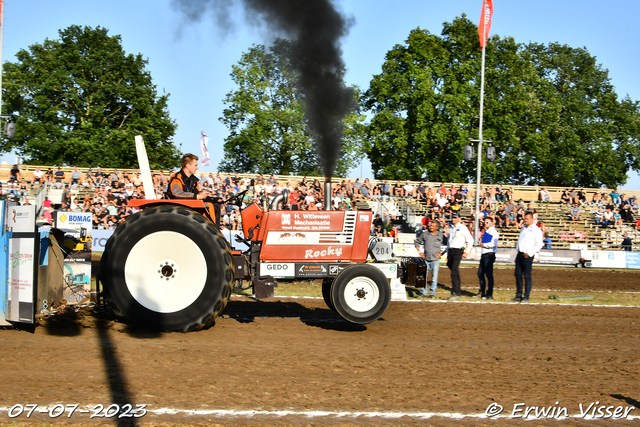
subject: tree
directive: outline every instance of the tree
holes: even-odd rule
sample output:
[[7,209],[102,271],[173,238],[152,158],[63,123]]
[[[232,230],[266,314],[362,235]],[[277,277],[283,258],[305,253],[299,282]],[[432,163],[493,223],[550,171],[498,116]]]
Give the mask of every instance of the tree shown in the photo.
[[[494,34],[487,45],[483,137],[494,142],[499,156],[495,163],[483,163],[483,180],[511,184],[536,184],[597,187],[602,186],[615,187],[625,182],[627,170],[640,170],[640,105],[628,98],[619,101],[608,78],[608,74],[585,49],[577,49],[562,45],[518,44],[511,38],[500,38]],[[412,30],[404,45],[397,45],[387,53],[381,74],[375,75],[360,102],[374,114],[366,128],[369,143],[364,147],[377,178],[467,182],[475,181],[476,161],[463,161],[463,150],[470,140],[478,138],[481,53],[476,26],[464,16],[444,25],[441,37],[420,29]]]
[[[227,106],[220,120],[230,130],[224,145],[224,157],[219,167],[220,171],[261,173],[310,175],[315,176],[321,175],[322,168],[317,149],[315,135],[310,131],[305,118],[304,104],[298,92],[298,75],[290,61],[290,51],[293,47],[292,41],[277,39],[269,52],[261,45],[254,45],[242,55],[238,64],[233,66],[231,76],[238,88],[226,95],[224,102]],[[343,176],[357,164],[358,159],[362,157],[362,137],[364,117],[355,112],[346,117],[341,156],[336,169],[337,176]],[[354,100],[358,97],[358,93],[354,91]]]
[[179,165],[179,153],[172,141],[176,126],[169,116],[167,105],[168,94],[158,95],[149,73],[145,68],[147,61],[140,55],[124,54],[120,36],[108,36],[108,29],[72,26],[59,32],[60,40],[45,40],[43,44],[35,44],[16,53],[17,62],[4,64],[4,113],[10,115],[16,123],[16,138],[12,141],[3,141],[1,148],[4,152],[14,149],[25,159],[26,163],[113,167],[137,167],[134,136],[143,135],[151,168],[170,168]]

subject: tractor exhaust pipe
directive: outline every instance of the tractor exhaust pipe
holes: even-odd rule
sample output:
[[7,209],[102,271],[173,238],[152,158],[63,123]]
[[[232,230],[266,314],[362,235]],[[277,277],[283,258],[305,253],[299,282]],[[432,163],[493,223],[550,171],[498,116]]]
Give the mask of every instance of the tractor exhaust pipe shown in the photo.
[[329,180],[324,182],[324,210],[332,210],[332,198],[331,185],[331,181]]

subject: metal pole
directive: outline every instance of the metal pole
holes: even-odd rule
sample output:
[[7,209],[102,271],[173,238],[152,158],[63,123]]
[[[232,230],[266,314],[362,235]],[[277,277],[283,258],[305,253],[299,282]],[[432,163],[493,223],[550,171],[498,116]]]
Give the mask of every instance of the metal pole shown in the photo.
[[[2,114],[2,82],[3,68],[2,63],[3,65],[2,58],[3,41],[4,25],[4,17],[5,5],[3,0],[0,0],[0,117]],[[2,132],[3,128],[1,124],[1,117],[0,119],[0,132]]]
[[[485,55],[486,41],[482,49],[481,81],[479,124],[478,158],[477,163],[476,200],[474,218],[474,244],[479,245],[479,205],[481,186],[482,149],[483,135],[483,105],[484,83]],[[483,24],[483,41],[486,40],[486,25],[485,14],[486,0],[483,0],[482,18]]]

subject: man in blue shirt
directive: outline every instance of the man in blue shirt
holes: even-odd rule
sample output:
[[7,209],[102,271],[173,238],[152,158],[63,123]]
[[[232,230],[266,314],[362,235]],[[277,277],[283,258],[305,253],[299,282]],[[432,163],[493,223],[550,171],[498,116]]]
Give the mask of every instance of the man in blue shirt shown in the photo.
[[493,299],[493,290],[494,284],[493,271],[493,267],[496,257],[499,235],[495,227],[494,217],[488,216],[484,220],[485,226],[485,230],[480,244],[481,248],[481,257],[478,271],[478,275],[480,287],[479,293],[473,297],[485,299]]

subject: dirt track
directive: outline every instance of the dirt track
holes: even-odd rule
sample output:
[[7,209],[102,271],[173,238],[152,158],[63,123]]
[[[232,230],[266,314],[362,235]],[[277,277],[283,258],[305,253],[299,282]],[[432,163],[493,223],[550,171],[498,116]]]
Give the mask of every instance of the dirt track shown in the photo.
[[[318,299],[278,299],[262,302],[242,297],[233,299],[213,328],[193,334],[156,334],[132,329],[105,316],[81,315],[74,319],[57,319],[31,333],[13,330],[0,331],[0,355],[3,373],[0,407],[9,408],[16,404],[36,403],[50,408],[57,403],[87,406],[131,403],[146,404],[150,413],[135,422],[141,425],[181,424],[186,425],[382,425],[510,425],[558,425],[556,420],[487,419],[479,417],[492,402],[504,407],[503,415],[512,413],[514,405],[566,407],[569,415],[578,415],[581,402],[585,408],[591,403],[625,407],[640,406],[639,365],[640,308],[430,302],[393,302],[382,320],[363,327],[345,323]],[[534,287],[541,289],[593,291],[639,291],[640,272],[547,269],[534,271]],[[11,419],[2,410],[0,423],[37,421],[55,424],[116,425],[116,420],[89,419],[89,413],[51,419],[47,414]],[[640,425],[639,419],[593,421],[571,418],[560,425]],[[497,271],[497,287],[513,288],[512,269]],[[156,413],[161,408],[210,411],[199,415]],[[463,269],[463,284],[476,284],[474,268]],[[448,271],[442,268],[440,283],[448,284]],[[264,411],[249,417],[240,410]],[[308,417],[313,410],[332,413]],[[640,408],[629,413],[640,418]],[[448,413],[468,416],[458,420]],[[267,411],[292,411],[289,415]],[[378,411],[385,416],[366,416]]]

